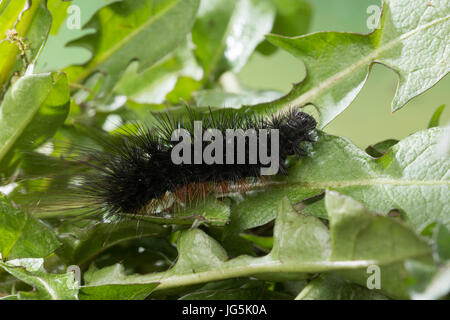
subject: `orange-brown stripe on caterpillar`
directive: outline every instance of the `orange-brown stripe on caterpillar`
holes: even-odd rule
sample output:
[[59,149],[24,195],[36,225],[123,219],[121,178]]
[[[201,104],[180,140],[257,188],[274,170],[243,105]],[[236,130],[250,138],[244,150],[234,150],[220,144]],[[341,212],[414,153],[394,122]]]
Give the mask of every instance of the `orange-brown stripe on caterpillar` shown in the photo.
[[232,194],[238,193],[243,195],[250,191],[263,188],[267,178],[263,176],[256,181],[253,179],[242,179],[238,181],[230,182],[229,181],[215,182],[190,183],[186,185],[179,187],[175,191],[166,193],[161,197],[157,199],[153,199],[139,210],[135,213],[138,215],[152,215],[157,214],[160,208],[164,208],[167,211],[178,211],[187,206],[198,206],[211,195],[213,195],[219,198]]

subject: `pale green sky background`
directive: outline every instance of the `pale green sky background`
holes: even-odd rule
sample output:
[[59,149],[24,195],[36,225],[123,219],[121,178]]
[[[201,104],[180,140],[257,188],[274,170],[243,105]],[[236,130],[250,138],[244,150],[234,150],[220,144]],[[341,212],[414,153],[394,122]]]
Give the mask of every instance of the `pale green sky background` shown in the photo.
[[[447,104],[447,108],[442,115],[442,124],[450,123],[450,76],[446,77],[434,87],[411,101],[402,109],[393,114],[390,110],[397,83],[397,75],[386,67],[379,65],[375,65],[365,86],[353,103],[324,130],[330,133],[347,137],[361,147],[389,138],[401,139],[417,131],[425,128],[435,109],[442,104]],[[244,85],[256,89],[274,89],[287,93],[292,84],[301,80],[304,74],[302,62],[296,59],[289,54],[280,50],[275,54],[268,57],[257,54],[252,56],[247,66],[239,73],[238,77]],[[310,32],[321,31],[339,31],[367,33],[366,19],[370,16],[365,12],[370,4],[380,4],[379,0],[315,0],[313,21]],[[50,38],[41,60],[40,69],[50,69],[61,68],[72,62],[82,62],[89,58],[89,53],[82,49],[74,48],[63,48],[64,43],[81,35],[81,31],[68,30],[64,25],[58,35]],[[73,3],[79,5],[82,10],[82,23],[86,22],[95,10],[109,0],[74,0]]]

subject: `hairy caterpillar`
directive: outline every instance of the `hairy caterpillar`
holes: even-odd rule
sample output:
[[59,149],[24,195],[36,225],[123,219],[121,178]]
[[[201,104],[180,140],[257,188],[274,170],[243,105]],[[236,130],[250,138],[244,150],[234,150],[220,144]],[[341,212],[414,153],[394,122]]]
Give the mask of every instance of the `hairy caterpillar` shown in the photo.
[[[255,132],[257,139],[274,129],[278,131],[278,154],[274,155],[279,163],[278,174],[287,174],[286,160],[287,156],[307,156],[306,151],[301,147],[301,142],[313,142],[312,133],[316,126],[316,121],[309,115],[294,109],[283,115],[267,118],[225,110],[210,111],[202,113],[189,108],[186,117],[175,117],[165,113],[155,116],[157,125],[149,126],[140,124],[124,130],[119,134],[115,134],[104,143],[105,147],[102,151],[87,150],[83,151],[83,161],[75,161],[84,168],[74,177],[69,185],[75,203],[72,207],[113,216],[119,216],[123,213],[140,214],[153,214],[161,207],[169,207],[173,204],[184,205],[193,201],[204,198],[209,194],[226,193],[230,190],[245,191],[253,183],[261,179],[261,169],[269,167],[259,158],[250,163],[253,151],[247,136],[243,151],[245,157],[236,152],[232,155],[231,164],[225,152],[218,157],[223,159],[217,163],[195,163],[195,144],[193,140],[188,142],[190,163],[175,164],[173,160],[173,150],[180,141],[172,141],[174,132],[181,129],[195,137],[195,122],[200,121],[202,125],[201,132],[202,138],[211,128],[226,136],[229,129],[245,132]],[[231,141],[225,139],[219,140],[201,141],[202,151],[215,141],[225,150],[231,142],[235,144],[239,138],[237,134]],[[275,142],[270,135],[266,139],[269,151]],[[257,149],[262,149],[261,140],[257,140]],[[219,154],[211,153],[217,158]],[[243,164],[242,157],[246,160]]]

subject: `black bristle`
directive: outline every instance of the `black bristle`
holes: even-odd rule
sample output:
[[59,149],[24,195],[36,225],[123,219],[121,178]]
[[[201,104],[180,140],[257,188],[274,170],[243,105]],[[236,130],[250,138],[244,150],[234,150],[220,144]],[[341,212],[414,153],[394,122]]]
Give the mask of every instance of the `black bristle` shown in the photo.
[[[208,128],[216,128],[225,135],[226,129],[256,129],[279,129],[279,174],[287,174],[286,160],[287,156],[306,156],[306,151],[299,145],[304,141],[308,142],[312,141],[311,132],[316,126],[316,122],[313,117],[297,110],[292,110],[284,115],[274,116],[268,119],[252,115],[244,115],[226,110],[221,110],[214,112],[198,113],[189,108],[189,114],[187,118],[180,119],[164,114],[157,116],[158,123],[156,127],[137,126],[137,133],[127,132],[110,144],[107,151],[90,152],[87,156],[90,160],[89,165],[92,169],[90,173],[85,176],[82,183],[76,186],[79,194],[85,193],[93,203],[97,203],[100,211],[113,215],[123,213],[140,213],[152,200],[161,198],[168,192],[173,192],[190,184],[207,183],[234,183],[246,178],[260,178],[260,168],[265,167],[261,163],[253,164],[174,164],[171,159],[171,151],[176,143],[170,141],[173,130],[180,128],[188,130],[193,137],[193,120],[202,120],[204,133]],[[246,155],[248,160],[248,144],[246,144]],[[209,143],[203,142],[203,147]]]

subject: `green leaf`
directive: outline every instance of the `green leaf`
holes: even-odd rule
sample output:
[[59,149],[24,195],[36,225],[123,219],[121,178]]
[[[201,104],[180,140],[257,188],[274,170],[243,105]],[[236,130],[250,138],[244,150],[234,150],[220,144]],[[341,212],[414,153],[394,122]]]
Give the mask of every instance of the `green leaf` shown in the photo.
[[365,151],[371,156],[377,158],[378,158],[386,154],[391,147],[399,142],[398,140],[392,139],[388,139],[383,141],[382,141],[374,145],[369,146]]
[[[314,197],[307,199],[304,200],[298,204],[296,204],[296,209],[298,210],[300,209],[303,214],[307,215],[311,215],[319,218],[326,219],[328,217],[327,213],[323,199],[324,195],[324,193],[320,193],[320,194]],[[309,202],[312,201],[312,203]]]
[[332,274],[333,275],[324,275],[310,282],[300,293],[296,298],[296,300],[386,300],[386,297],[376,292],[350,282],[336,275]]
[[264,40],[264,35],[271,31],[275,15],[275,9],[270,0],[207,0],[201,2],[197,20],[192,31],[192,38],[196,48],[195,53],[201,63],[205,71],[204,78],[207,81],[213,81],[219,77],[224,71],[230,70],[237,72],[243,67],[254,50],[259,43]]
[[177,82],[173,90],[166,95],[166,100],[170,103],[175,105],[184,104],[188,101],[192,101],[192,96],[194,92],[200,89],[201,85],[201,81],[196,80],[190,77],[180,77]]
[[304,0],[271,0],[276,4],[277,14],[272,33],[278,34],[286,36],[297,36],[307,32],[312,16],[312,6],[310,1]]
[[215,283],[207,284],[205,286],[194,292],[189,293],[181,297],[179,300],[250,300],[273,299],[287,299],[292,298],[288,295],[282,295],[276,292],[272,292],[267,289],[264,281],[258,280],[244,280],[236,279],[234,280],[228,280],[234,282],[242,282],[236,284],[233,286],[224,287],[215,285]]
[[18,209],[6,198],[0,196],[0,253],[3,259],[10,258],[35,258],[46,257],[56,250],[60,245],[54,232],[47,225]]
[[[429,245],[407,226],[395,219],[389,217],[371,214],[359,203],[351,198],[330,190],[326,195],[325,200],[330,222],[331,241],[333,245],[331,257],[331,261],[338,260],[374,260],[373,265],[380,267],[380,291],[392,297],[399,298],[408,298],[408,290],[406,285],[407,273],[404,267],[404,261],[412,259],[420,259],[431,260],[431,249]],[[369,277],[368,271],[362,270],[342,271],[342,275],[351,280],[365,286]]]
[[[403,266],[404,261],[409,259],[430,260],[432,248],[413,231],[396,219],[372,214],[366,211],[360,203],[334,192],[329,192],[326,197],[330,220],[331,241],[327,227],[316,217],[299,215],[291,206],[288,200],[284,199],[280,204],[274,231],[274,247],[268,255],[256,258],[243,255],[230,260],[225,250],[218,242],[199,229],[183,231],[177,243],[179,254],[177,262],[174,267],[165,272],[140,275],[119,276],[115,277],[110,276],[100,283],[129,284],[161,283],[155,290],[164,290],[208,282],[250,276],[264,279],[291,280],[300,280],[308,273],[336,271],[360,285],[366,285],[367,274],[365,268],[374,264],[381,266],[381,291],[372,291],[371,297],[379,297],[380,292],[390,297],[403,298],[407,296],[406,278],[407,273]],[[119,266],[98,270],[107,274]]]
[[[242,230],[252,228],[268,222],[275,218],[274,204],[286,195],[294,203],[319,194],[326,189],[333,189],[362,202],[370,211],[388,213],[394,208],[403,213],[406,222],[419,229],[434,221],[441,221],[445,226],[450,224],[449,212],[450,184],[448,173],[450,169],[450,158],[437,152],[438,141],[446,135],[444,128],[432,128],[412,135],[396,144],[382,158],[374,159],[346,139],[319,133],[317,141],[309,150],[310,156],[299,160],[290,170],[287,177],[273,179],[265,190],[249,196],[232,210],[231,226],[236,230]],[[308,214],[315,214],[309,210]]]
[[241,235],[241,237],[251,242],[260,248],[269,251],[273,248],[273,237],[267,237],[259,236],[251,234],[245,234],[245,233]]
[[225,108],[239,108],[244,105],[249,104],[253,104],[271,101],[281,96],[281,94],[277,92],[273,91],[255,91],[233,92],[227,92],[220,90],[205,90],[201,91],[197,91],[194,95],[195,102],[197,106],[211,106]]
[[[305,34],[308,30],[312,19],[312,6],[310,1],[300,0],[272,0],[276,7],[276,18],[271,33],[286,36],[297,36]],[[277,48],[269,43],[268,41],[265,41],[258,46],[258,51],[266,55],[275,52]]]
[[186,207],[175,209],[170,215],[162,216],[156,216],[148,215],[138,216],[130,214],[126,214],[125,216],[149,222],[161,224],[170,224],[191,225],[195,223],[199,223],[216,226],[223,226],[228,223],[230,215],[230,205],[225,201],[219,201],[212,197],[209,197],[199,203],[193,203]]
[[410,275],[407,279],[408,286],[410,291],[409,292],[412,299],[424,292],[437,270],[436,266],[418,261],[414,260],[409,260],[405,262],[405,267],[408,271]]
[[416,300],[435,300],[443,297],[450,293],[450,263],[448,263],[439,269],[433,266],[431,268],[430,266],[412,261],[408,261],[405,266],[413,276],[413,281],[410,293],[412,298]]
[[127,98],[139,103],[163,103],[166,99],[166,95],[174,89],[180,77],[190,77],[196,80],[201,80],[203,72],[201,68],[196,64],[195,58],[187,45],[183,45],[151,67],[141,72],[138,71],[139,64],[136,62],[131,64],[115,87],[114,91],[116,95],[126,95]]
[[9,296],[4,296],[0,297],[0,300],[19,300],[19,296],[17,295],[7,295]]
[[84,278],[86,285],[81,288],[79,296],[80,300],[143,300],[158,286],[157,282],[141,284],[139,283],[132,283],[122,284],[127,280],[127,276],[125,275],[123,266],[118,264],[116,265],[99,270],[94,265],[89,269],[84,276]]
[[[37,56],[46,39],[50,29],[51,21],[51,16],[46,7],[46,1],[42,0],[29,1],[27,0],[16,0],[14,1],[4,1],[0,7],[0,55],[2,58],[0,61],[0,101],[7,88],[10,80],[15,72],[23,74],[29,63],[34,63]],[[17,36],[8,38],[7,32],[14,30],[17,32]],[[20,47],[25,48],[25,54],[22,56]],[[28,6],[29,2],[32,5]]]
[[[243,255],[230,260],[225,250],[218,242],[199,229],[183,231],[177,243],[179,255],[176,265],[165,272],[114,278],[120,280],[113,283],[130,284],[160,282],[159,286],[154,290],[164,290],[208,282],[248,276],[279,281],[284,280],[301,280],[309,273],[337,271],[357,284],[366,285],[367,274],[365,268],[375,264],[382,268],[381,279],[382,290],[373,292],[368,296],[380,298],[382,293],[390,297],[403,298],[407,296],[406,278],[407,273],[403,266],[404,261],[410,259],[419,259],[426,260],[431,258],[431,249],[428,244],[402,223],[392,218],[372,214],[366,211],[360,203],[334,192],[329,192],[326,197],[330,220],[331,239],[327,227],[316,217],[299,215],[291,206],[288,200],[284,199],[280,204],[274,231],[274,247],[268,255],[256,258]],[[97,271],[108,273],[116,267],[110,267]],[[361,293],[367,296],[367,292],[361,288]],[[227,292],[220,292],[217,296],[222,296]],[[203,292],[198,294],[204,298]]]
[[433,115],[429,122],[428,127],[429,128],[435,127],[439,126],[440,120],[441,115],[445,108],[445,103],[437,108],[433,114]]
[[[162,226],[144,222],[140,224],[135,221],[126,221],[126,220],[111,224],[105,223],[99,224],[94,227],[90,227],[88,231],[83,230],[79,232],[82,233],[74,247],[70,248],[61,248],[61,254],[68,259],[68,264],[84,265],[102,252],[113,246],[125,241],[146,237],[154,237],[167,235],[168,230]],[[68,256],[64,253],[64,249],[70,255]],[[67,241],[65,245],[69,245]]]
[[[348,107],[363,86],[374,63],[384,64],[396,72],[399,77],[398,87],[392,103],[392,111],[398,110],[410,100],[430,88],[450,71],[450,52],[444,48],[450,39],[450,1],[445,0],[428,7],[428,0],[421,0],[412,5],[409,0],[385,0],[379,28],[367,35],[335,32],[321,32],[293,38],[271,35],[266,38],[275,45],[289,52],[304,62],[307,70],[307,76],[300,83],[295,85],[291,92],[280,99],[273,102],[249,107],[255,112],[280,111],[293,107],[302,107],[309,104],[315,105],[320,115],[319,120],[321,129]],[[419,55],[428,59],[416,59]]]
[[9,166],[13,166],[19,157],[19,152],[25,150],[29,150],[37,147],[54,135],[59,126],[63,124],[69,111],[69,91],[66,76],[62,73],[42,74],[25,76],[16,81],[6,94],[4,100],[0,106],[0,171],[5,171]]
[[305,278],[305,273],[309,273],[350,268],[351,269],[367,266],[372,261],[337,261],[331,262],[327,259],[330,252],[329,234],[325,225],[316,218],[298,215],[290,205],[286,198],[280,205],[274,235],[274,248],[268,255],[256,258],[245,255],[232,259],[228,259],[228,254],[218,242],[203,231],[198,229],[182,231],[177,243],[179,254],[176,264],[168,271],[143,275],[131,275],[114,283],[128,284],[161,282],[155,290],[162,290],[173,289],[196,284],[233,278],[253,276],[269,279],[285,280],[292,279],[298,280]]
[[412,260],[405,263],[405,268],[409,271],[411,275],[408,279],[409,285],[409,291],[412,299],[419,300],[432,300],[439,299],[450,293],[450,231],[443,225],[439,223],[434,225],[433,239],[434,255],[435,264],[433,265],[427,264],[417,261]]
[[232,232],[237,232],[263,225],[271,221],[276,217],[278,208],[279,201],[287,196],[292,203],[298,203],[308,198],[316,196],[322,193],[323,190],[311,188],[306,188],[302,186],[291,185],[281,182],[279,186],[277,184],[277,179],[273,184],[268,186],[263,190],[255,192],[246,196],[244,201],[238,203],[232,207],[231,216],[231,221],[227,231]]
[[310,261],[323,261],[327,260],[331,253],[331,248],[330,235],[326,226],[316,217],[299,215],[292,207],[289,200],[286,198],[281,201],[279,208],[279,212],[280,216],[275,225],[274,230],[274,241],[272,250],[270,254],[273,259],[281,261],[297,261],[301,262]]
[[71,4],[70,2],[64,2],[60,0],[48,0],[47,6],[52,16],[52,23],[50,33],[52,35],[57,35],[67,15],[67,10]]
[[75,66],[67,69],[70,82],[82,83],[95,72],[101,72],[106,75],[100,92],[101,95],[107,93],[112,89],[123,72],[132,60],[138,60],[140,69],[145,69],[153,65],[183,42],[191,28],[199,5],[199,0],[164,0],[156,2],[151,0],[136,1],[132,0],[126,0],[110,5],[101,9],[83,28],[94,28],[97,32],[71,42],[67,45],[89,48],[93,53],[92,59],[82,66]]
[[[413,232],[410,228],[395,219],[384,216],[371,214],[358,202],[347,196],[341,195],[334,191],[328,191],[325,198],[326,207],[328,212],[330,223],[331,235],[333,246],[332,260],[348,259],[352,260],[357,259],[374,259],[382,261],[399,260],[430,254],[431,250],[427,243]],[[376,242],[376,246],[372,245]]]
[[434,240],[436,248],[436,253],[437,255],[436,260],[441,262],[450,261],[450,233],[449,228],[448,228],[441,224],[437,224],[434,234]]
[[69,272],[62,274],[51,274],[46,272],[43,267],[44,259],[19,259],[6,262],[0,262],[0,267],[15,277],[32,286],[37,292],[19,292],[18,299],[22,299],[26,300],[30,299],[37,300],[73,300],[77,299],[78,293],[78,286],[75,281],[73,273]]

